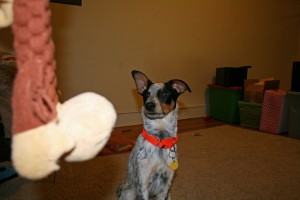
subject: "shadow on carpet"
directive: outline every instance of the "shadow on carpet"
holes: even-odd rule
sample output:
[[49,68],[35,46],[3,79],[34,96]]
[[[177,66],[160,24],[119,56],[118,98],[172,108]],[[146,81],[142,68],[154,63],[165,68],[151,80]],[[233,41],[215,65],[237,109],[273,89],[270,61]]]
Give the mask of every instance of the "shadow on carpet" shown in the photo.
[[111,135],[111,137],[103,149],[100,151],[99,156],[102,156],[116,154],[128,152],[130,152],[133,148],[135,144],[135,140],[132,140],[124,136],[119,133],[115,133]]

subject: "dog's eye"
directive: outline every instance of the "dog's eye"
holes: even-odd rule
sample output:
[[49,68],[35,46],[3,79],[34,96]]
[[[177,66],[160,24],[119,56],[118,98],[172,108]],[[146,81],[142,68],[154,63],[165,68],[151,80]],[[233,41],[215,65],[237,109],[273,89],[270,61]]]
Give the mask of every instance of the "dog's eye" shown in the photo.
[[169,95],[170,94],[166,91],[162,91],[161,95],[165,97]]
[[168,99],[170,95],[171,94],[167,91],[165,90],[160,90],[158,93],[158,97],[162,99],[160,100],[166,101],[166,99]]
[[170,94],[166,91],[162,90],[160,93],[160,94],[162,97],[166,97]]

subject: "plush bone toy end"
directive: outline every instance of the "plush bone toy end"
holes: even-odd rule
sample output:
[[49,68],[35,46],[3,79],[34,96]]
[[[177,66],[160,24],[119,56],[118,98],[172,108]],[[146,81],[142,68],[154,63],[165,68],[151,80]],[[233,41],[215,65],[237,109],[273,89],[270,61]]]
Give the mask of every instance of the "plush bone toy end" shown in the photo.
[[91,92],[87,92],[79,95],[65,102],[58,111],[60,129],[67,135],[72,137],[76,143],[74,150],[66,157],[66,161],[84,161],[92,158],[97,155],[99,151],[103,148],[110,136],[113,127],[116,121],[117,116],[114,108],[112,104],[105,98],[101,96]]
[[23,133],[15,135],[12,139],[13,139],[12,148],[12,160],[15,168],[20,175],[26,178],[34,180],[40,179],[60,169],[59,165],[57,165],[57,160],[65,153],[71,150],[75,145],[75,141],[71,137],[66,135],[62,133],[57,124],[57,119],[43,126],[23,132]]
[[92,92],[87,92],[74,97],[67,101],[63,104],[58,106],[58,118],[43,126],[17,134],[13,138],[13,153],[12,157],[14,165],[19,174],[26,178],[34,180],[40,179],[61,168],[56,163],[63,154],[70,152],[65,159],[68,161],[83,161],[94,158],[106,143],[109,137],[116,120],[116,113],[112,104],[105,98]]

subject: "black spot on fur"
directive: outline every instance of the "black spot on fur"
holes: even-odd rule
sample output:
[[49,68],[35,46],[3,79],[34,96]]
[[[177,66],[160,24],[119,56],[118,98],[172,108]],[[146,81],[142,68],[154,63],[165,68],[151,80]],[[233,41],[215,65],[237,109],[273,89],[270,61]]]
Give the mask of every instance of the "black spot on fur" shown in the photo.
[[176,99],[176,96],[174,99],[174,95],[173,95],[171,90],[167,90],[169,89],[165,87],[165,88],[159,90],[157,94],[157,96],[160,102],[163,103],[167,104],[171,104],[172,101]]
[[166,185],[168,180],[168,177],[166,172],[165,172],[161,174],[161,180],[163,185]]

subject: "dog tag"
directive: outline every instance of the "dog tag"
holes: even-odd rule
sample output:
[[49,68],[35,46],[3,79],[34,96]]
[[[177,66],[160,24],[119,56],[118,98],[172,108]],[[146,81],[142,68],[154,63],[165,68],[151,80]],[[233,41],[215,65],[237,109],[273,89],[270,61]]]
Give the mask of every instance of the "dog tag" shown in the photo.
[[171,170],[172,169],[174,172],[178,167],[179,165],[177,161],[176,162],[175,160],[171,162],[169,166]]

